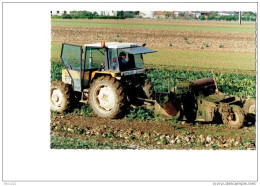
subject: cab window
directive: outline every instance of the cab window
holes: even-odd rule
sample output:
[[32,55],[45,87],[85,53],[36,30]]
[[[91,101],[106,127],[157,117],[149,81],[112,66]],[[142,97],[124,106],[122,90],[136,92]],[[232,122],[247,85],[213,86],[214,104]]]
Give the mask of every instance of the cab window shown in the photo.
[[109,61],[110,65],[108,66],[110,66],[110,70],[117,71],[119,71],[119,66],[117,54],[117,50],[115,49],[109,49]]
[[103,48],[99,49],[93,48],[87,48],[86,53],[86,58],[85,69],[89,69],[98,68],[105,62],[104,59],[105,59],[104,56],[104,50]]

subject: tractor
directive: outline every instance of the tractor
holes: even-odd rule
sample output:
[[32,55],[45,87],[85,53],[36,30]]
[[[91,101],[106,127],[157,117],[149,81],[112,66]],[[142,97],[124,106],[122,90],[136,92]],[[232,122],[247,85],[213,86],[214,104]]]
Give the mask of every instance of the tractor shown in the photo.
[[106,118],[118,118],[123,116],[130,107],[154,110],[155,114],[159,114],[165,119],[172,119],[185,120],[193,122],[211,122],[221,117],[222,122],[232,128],[240,128],[246,119],[255,120],[255,98],[249,99],[243,96],[239,97],[225,94],[220,92],[217,87],[213,72],[212,71],[213,78],[206,78],[200,79],[190,82],[183,80],[178,84],[174,85],[172,89],[168,85],[168,92],[154,92],[152,84],[146,74],[150,69],[144,68],[143,55],[149,53],[153,53],[157,51],[143,47],[146,44],[111,42],[101,42],[93,44],[85,44],[83,53],[82,46],[64,43],[62,44],[61,57],[63,63],[66,68],[62,70],[62,81],[52,81],[50,98],[51,102],[51,110],[59,112],[63,112],[70,109],[73,103],[81,102],[88,103],[96,116]]
[[150,81],[147,77],[145,73],[148,69],[144,69],[143,54],[157,52],[155,51],[144,47],[145,44],[110,42],[99,42],[101,43],[89,44],[84,44],[84,53],[82,47],[82,46],[64,43],[62,44],[61,55],[62,62],[66,68],[62,70],[62,81],[54,81],[51,85],[51,93],[50,97],[51,103],[51,110],[59,112],[63,112],[71,108],[72,104],[78,101],[89,104],[95,115],[99,117],[110,118],[117,118],[123,115],[123,114],[131,105],[137,107],[144,104],[144,99],[149,99],[151,95],[151,91],[153,87]]

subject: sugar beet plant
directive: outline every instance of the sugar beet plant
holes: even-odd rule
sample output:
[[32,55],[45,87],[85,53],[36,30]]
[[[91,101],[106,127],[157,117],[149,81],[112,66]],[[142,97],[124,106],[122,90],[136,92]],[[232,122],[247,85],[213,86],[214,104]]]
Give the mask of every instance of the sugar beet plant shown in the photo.
[[[217,73],[215,74],[217,85],[218,83],[218,88],[223,92],[232,95],[237,95],[237,96],[241,95],[255,97],[256,91],[256,78],[257,77],[244,74],[239,74],[225,73],[223,74]],[[168,77],[170,77],[171,87],[175,86],[174,85],[174,79],[173,81],[174,78],[177,85],[180,81],[186,80],[191,81],[201,78],[211,77],[212,79],[212,73],[210,72],[199,72],[180,70],[155,69],[152,69],[148,74],[148,76],[151,80],[154,85],[155,91],[166,92],[168,89]]]
[[[224,74],[216,73],[215,75],[218,87],[222,92],[232,95],[243,95],[248,96],[255,97],[256,91],[256,78],[257,77],[243,74],[239,74],[225,73]],[[168,77],[170,77],[171,83],[172,88],[174,84],[174,78],[177,85],[181,81],[186,80],[190,81],[195,80],[201,78],[212,77],[211,72],[199,72],[180,70],[155,69],[154,69],[147,74],[151,80],[154,85],[155,91],[164,92],[168,92]],[[133,119],[144,120],[150,119],[154,117],[153,113],[144,111],[143,109],[131,109],[126,117],[131,120]],[[61,80],[61,72],[64,67],[62,63],[54,62],[51,65],[51,81]],[[88,116],[92,116],[93,114],[89,106],[80,105],[80,106],[76,108],[73,112],[74,114]]]

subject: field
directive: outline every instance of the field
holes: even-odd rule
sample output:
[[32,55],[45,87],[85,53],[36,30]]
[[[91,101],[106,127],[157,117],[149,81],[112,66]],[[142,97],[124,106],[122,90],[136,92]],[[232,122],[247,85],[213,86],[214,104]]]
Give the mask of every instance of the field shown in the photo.
[[[77,44],[94,43],[102,40],[109,41],[147,43],[147,47],[158,51],[157,53],[145,55],[145,67],[155,68],[148,74],[157,91],[167,91],[167,78],[181,77],[190,80],[211,76],[210,70],[214,70],[216,74],[216,80],[221,91],[234,95],[244,95],[254,97],[256,93],[255,44],[255,23],[251,22],[240,25],[234,22],[192,21],[166,20],[133,20],[52,20],[52,41],[51,46],[52,80],[60,80],[62,65],[59,57],[62,42]],[[249,124],[239,130],[230,129],[222,124],[191,123],[175,121],[164,121],[158,116],[149,111],[138,109],[131,109],[124,118],[116,120],[101,119],[94,117],[88,105],[79,105],[70,112],[63,114],[51,113],[51,148],[74,148],[129,149],[240,149],[255,149],[255,126]]]

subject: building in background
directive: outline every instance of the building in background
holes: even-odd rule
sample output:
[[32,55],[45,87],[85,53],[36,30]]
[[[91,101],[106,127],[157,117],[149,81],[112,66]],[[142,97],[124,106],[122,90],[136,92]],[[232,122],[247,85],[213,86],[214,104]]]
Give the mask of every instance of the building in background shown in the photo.
[[140,11],[139,14],[142,18],[155,18],[155,11]]
[[95,11],[99,14],[97,15],[111,16],[117,16],[117,11],[111,10],[109,11]]
[[64,14],[70,14],[70,11],[64,10],[60,11],[56,10],[54,11],[50,11],[52,17],[54,15],[59,15],[60,16]]

